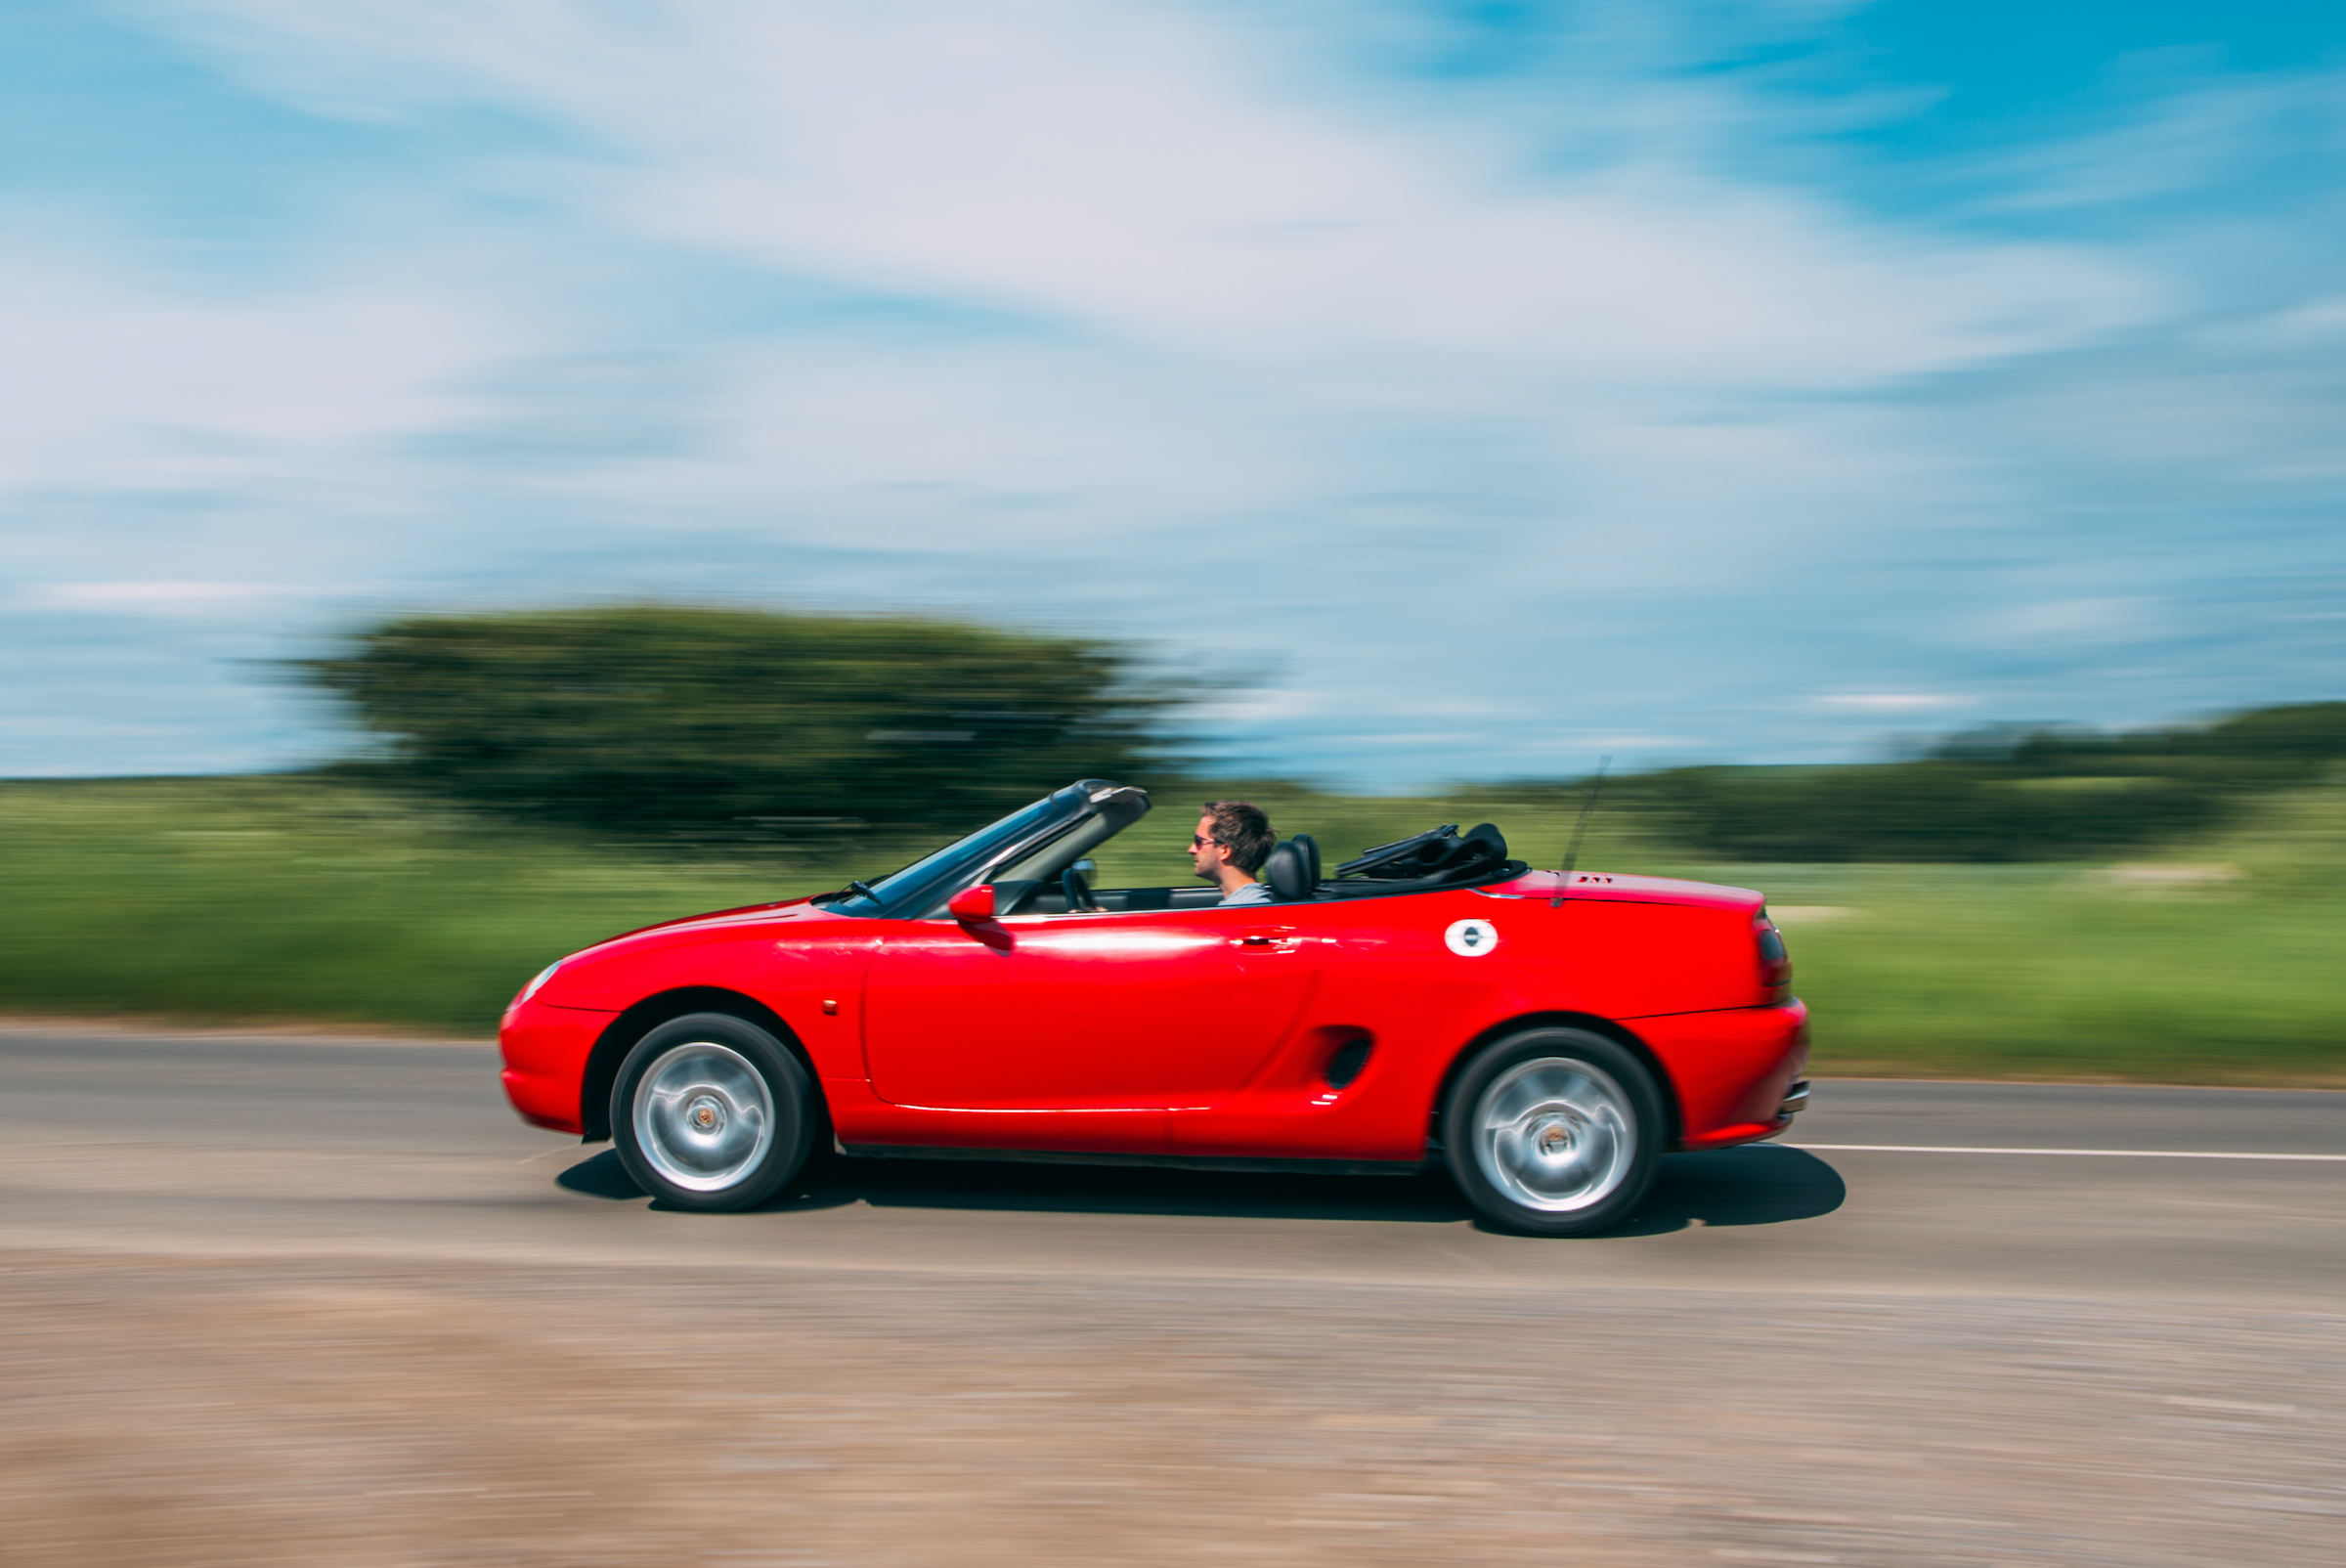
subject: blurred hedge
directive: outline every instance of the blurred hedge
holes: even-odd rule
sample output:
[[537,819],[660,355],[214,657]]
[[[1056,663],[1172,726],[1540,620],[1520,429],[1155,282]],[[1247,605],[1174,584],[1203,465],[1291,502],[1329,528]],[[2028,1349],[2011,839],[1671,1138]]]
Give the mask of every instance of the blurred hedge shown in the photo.
[[1078,777],[1135,773],[1164,754],[1163,719],[1176,697],[1140,677],[1130,651],[1109,642],[921,619],[810,615],[648,604],[471,615],[414,614],[357,634],[340,653],[298,666],[387,743],[380,772],[470,804],[606,828],[693,836],[814,837],[865,828],[968,827]]
[[2259,709],[2209,724],[2116,733],[2046,729],[1981,733],[1952,738],[1918,759],[1870,765],[1691,768],[1624,780],[1621,795],[1662,816],[1671,834],[1696,852],[1750,861],[2014,861],[2083,856],[2204,830],[2222,822],[2236,804],[2270,791],[2317,782],[2346,757],[2346,701]]

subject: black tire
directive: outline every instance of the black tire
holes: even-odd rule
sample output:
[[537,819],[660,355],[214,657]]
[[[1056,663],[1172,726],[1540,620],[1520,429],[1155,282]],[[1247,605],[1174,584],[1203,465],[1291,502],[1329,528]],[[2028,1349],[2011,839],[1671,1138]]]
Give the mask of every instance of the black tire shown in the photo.
[[615,1146],[629,1173],[645,1192],[673,1206],[706,1212],[737,1211],[771,1198],[804,1165],[822,1117],[811,1080],[795,1055],[763,1028],[728,1014],[701,1013],[671,1020],[645,1033],[624,1060],[613,1088],[609,1116]]
[[1648,1194],[1658,1169],[1667,1123],[1660,1091],[1638,1056],[1612,1039],[1585,1029],[1550,1026],[1524,1030],[1489,1045],[1475,1055],[1455,1079],[1441,1119],[1447,1163],[1462,1194],[1478,1213],[1497,1228],[1527,1235],[1567,1238],[1605,1231],[1627,1220]]

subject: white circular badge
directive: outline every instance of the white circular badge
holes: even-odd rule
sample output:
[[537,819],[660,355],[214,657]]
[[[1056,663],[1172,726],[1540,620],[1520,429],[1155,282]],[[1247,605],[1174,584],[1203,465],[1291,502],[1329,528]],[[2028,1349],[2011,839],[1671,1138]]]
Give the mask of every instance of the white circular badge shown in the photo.
[[1461,956],[1480,956],[1495,950],[1499,936],[1491,922],[1478,919],[1466,919],[1455,922],[1447,928],[1443,937],[1450,950]]

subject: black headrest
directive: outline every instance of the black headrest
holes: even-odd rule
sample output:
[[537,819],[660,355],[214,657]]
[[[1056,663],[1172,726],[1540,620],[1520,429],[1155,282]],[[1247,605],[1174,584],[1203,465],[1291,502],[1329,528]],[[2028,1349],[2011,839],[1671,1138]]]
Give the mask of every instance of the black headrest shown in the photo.
[[1309,836],[1299,835],[1275,847],[1265,863],[1265,878],[1277,899],[1283,901],[1299,901],[1311,898],[1320,879],[1320,855],[1316,844]]

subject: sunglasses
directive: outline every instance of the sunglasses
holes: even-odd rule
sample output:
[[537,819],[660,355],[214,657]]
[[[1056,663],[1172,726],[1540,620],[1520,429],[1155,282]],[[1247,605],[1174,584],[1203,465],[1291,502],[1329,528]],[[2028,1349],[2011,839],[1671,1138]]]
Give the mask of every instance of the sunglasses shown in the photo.
[[1204,847],[1210,843],[1219,844],[1221,841],[1194,834],[1190,846],[1194,850]]

